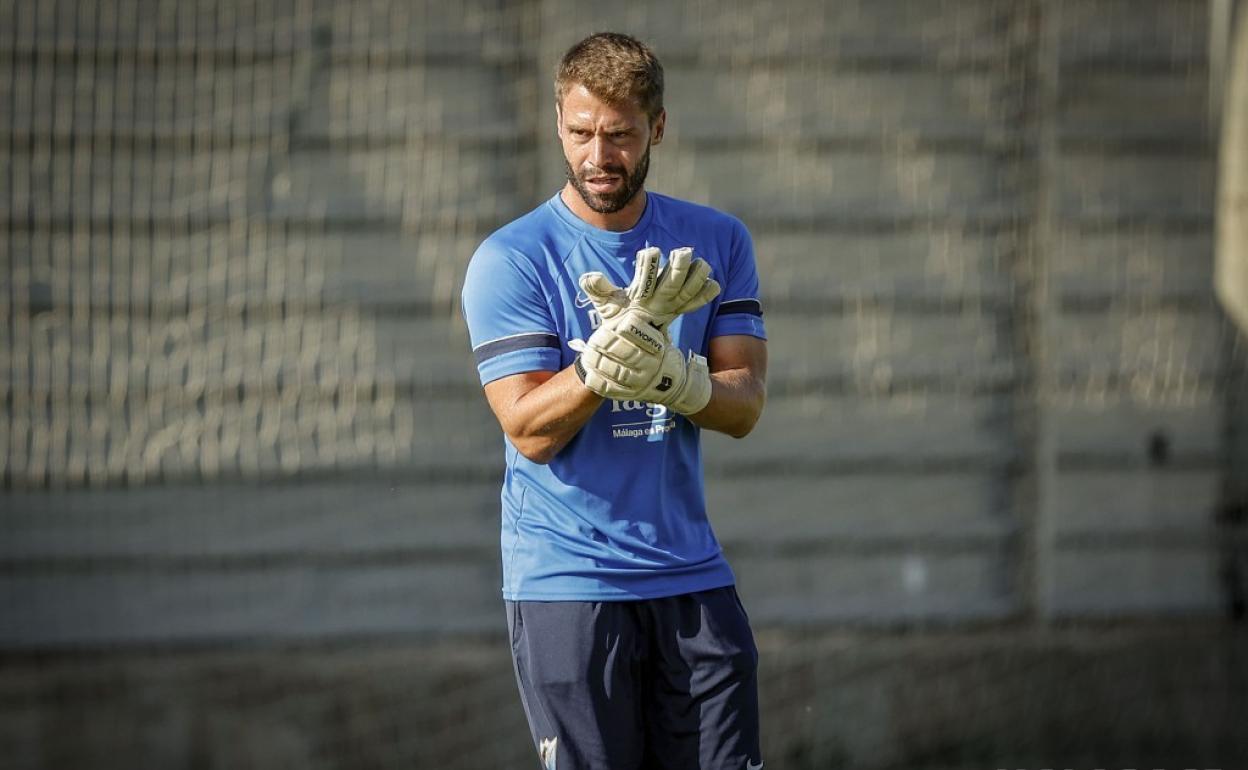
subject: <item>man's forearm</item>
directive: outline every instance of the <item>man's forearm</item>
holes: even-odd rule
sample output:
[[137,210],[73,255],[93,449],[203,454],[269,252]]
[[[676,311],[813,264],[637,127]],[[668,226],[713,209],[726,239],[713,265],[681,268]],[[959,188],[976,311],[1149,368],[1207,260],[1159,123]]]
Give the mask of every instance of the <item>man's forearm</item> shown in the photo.
[[[496,409],[503,429],[520,452],[533,461],[541,463],[549,462],[580,430],[598,409],[603,399],[583,385],[570,366],[555,374],[531,372],[506,393],[487,393],[492,402],[499,400]],[[535,384],[535,380],[543,376],[549,378]]]
[[730,369],[711,373],[712,389],[711,400],[705,408],[689,417],[696,425],[740,438],[751,432],[762,412],[766,396],[765,384],[747,369]]

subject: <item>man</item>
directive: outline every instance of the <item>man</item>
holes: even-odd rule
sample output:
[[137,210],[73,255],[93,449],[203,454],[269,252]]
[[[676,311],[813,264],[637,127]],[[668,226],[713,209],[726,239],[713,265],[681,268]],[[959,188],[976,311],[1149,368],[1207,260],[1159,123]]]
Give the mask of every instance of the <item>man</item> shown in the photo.
[[557,130],[566,162],[567,183],[551,200],[490,236],[472,257],[463,292],[463,308],[486,397],[505,434],[506,473],[502,492],[503,587],[517,680],[534,740],[545,768],[609,770],[642,768],[756,770],[761,767],[756,679],[757,650],[728,565],[707,521],[702,481],[699,431],[704,428],[743,438],[757,422],[765,399],[766,346],[752,242],[743,224],[727,214],[644,190],[651,150],[664,135],[663,70],[649,47],[628,36],[604,32],[579,42],[563,57],[555,83]]

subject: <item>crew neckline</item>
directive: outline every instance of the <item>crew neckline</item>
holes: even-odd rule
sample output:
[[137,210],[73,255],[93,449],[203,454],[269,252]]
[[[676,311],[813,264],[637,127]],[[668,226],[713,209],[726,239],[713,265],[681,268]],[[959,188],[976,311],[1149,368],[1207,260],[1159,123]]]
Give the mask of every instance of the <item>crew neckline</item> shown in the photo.
[[616,245],[627,244],[639,238],[645,233],[653,218],[655,209],[654,200],[655,193],[648,190],[645,209],[642,215],[633,227],[624,231],[610,231],[593,226],[577,216],[561,198],[562,188],[547,202],[556,215],[567,224],[591,239],[601,242]]

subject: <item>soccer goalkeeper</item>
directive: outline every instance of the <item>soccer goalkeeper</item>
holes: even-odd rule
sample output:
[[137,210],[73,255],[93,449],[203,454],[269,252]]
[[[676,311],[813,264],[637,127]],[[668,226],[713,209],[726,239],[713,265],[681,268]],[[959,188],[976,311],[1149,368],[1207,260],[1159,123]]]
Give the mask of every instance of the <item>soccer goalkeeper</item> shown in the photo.
[[730,569],[708,522],[702,479],[700,431],[704,428],[743,438],[757,422],[765,400],[766,345],[752,242],[744,226],[731,215],[644,190],[651,150],[664,136],[663,69],[649,47],[626,35],[602,33],[576,43],[562,59],[555,82],[557,130],[566,162],[567,185],[541,206],[489,236],[471,259],[463,292],[463,308],[486,397],[506,436],[502,513],[503,589],[517,681],[535,745],[546,770],[637,770],[641,768],[756,770],[762,767],[756,680],[757,648]]

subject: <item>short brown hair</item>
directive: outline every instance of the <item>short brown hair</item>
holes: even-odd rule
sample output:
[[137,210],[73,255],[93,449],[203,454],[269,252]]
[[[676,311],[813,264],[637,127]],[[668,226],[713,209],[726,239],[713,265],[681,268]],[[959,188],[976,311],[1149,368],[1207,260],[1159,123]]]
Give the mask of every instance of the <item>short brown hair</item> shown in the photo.
[[557,104],[562,105],[564,96],[573,85],[582,85],[594,96],[613,106],[632,100],[646,112],[652,122],[663,109],[664,78],[662,65],[649,47],[629,35],[609,31],[592,35],[573,45],[562,58],[555,81],[555,93]]

